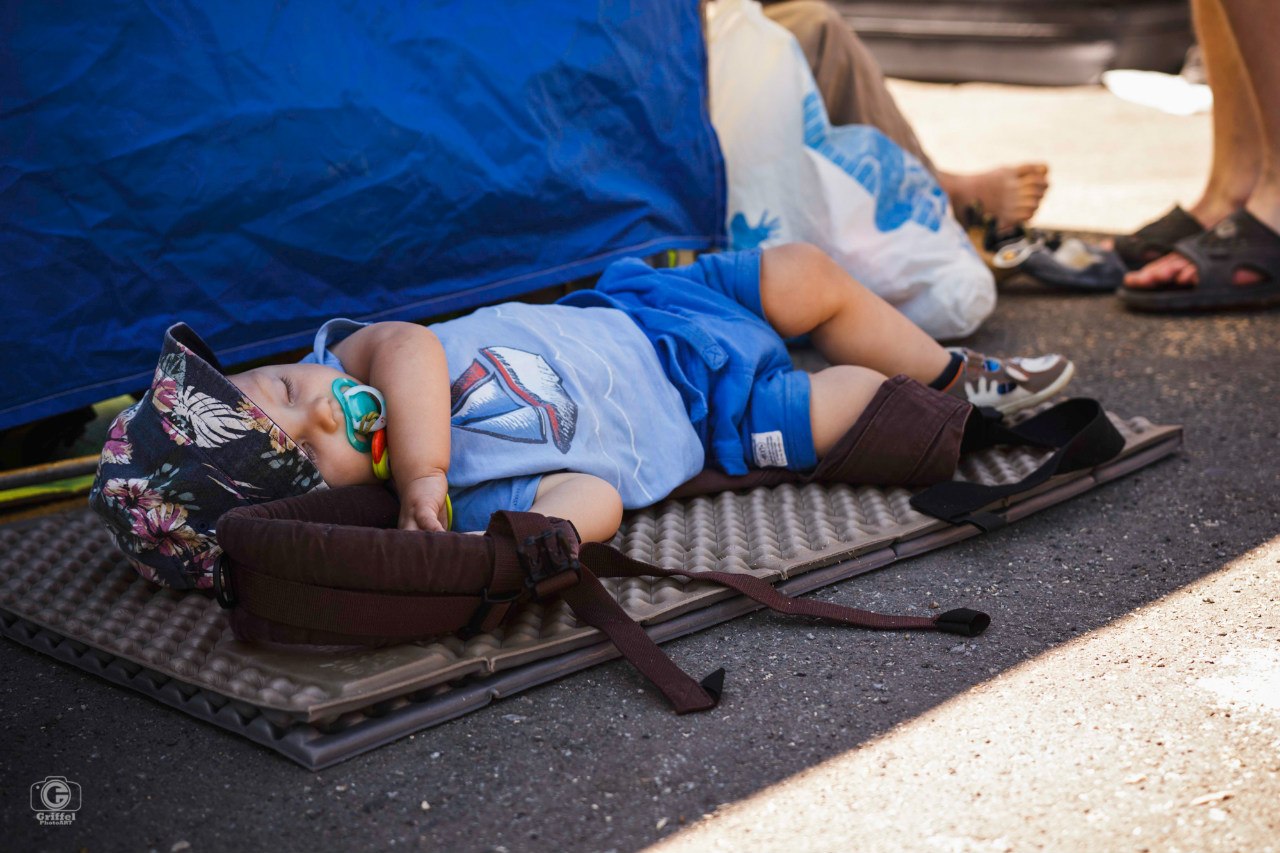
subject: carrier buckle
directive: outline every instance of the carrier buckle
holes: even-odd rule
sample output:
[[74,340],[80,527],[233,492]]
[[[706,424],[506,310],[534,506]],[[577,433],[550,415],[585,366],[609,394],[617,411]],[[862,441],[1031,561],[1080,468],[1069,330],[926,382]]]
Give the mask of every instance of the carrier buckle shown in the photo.
[[526,573],[525,585],[536,599],[557,593],[578,583],[581,577],[581,565],[578,559],[576,544],[562,527],[554,526],[526,538],[522,543],[519,554]]
[[457,632],[464,640],[491,629],[495,626],[487,624],[496,607],[501,609],[494,623],[500,623],[506,616],[509,609],[521,597],[522,589],[502,595],[491,595],[487,588],[481,592],[481,602],[477,607],[467,625]]
[[215,561],[212,572],[213,587],[217,603],[224,609],[233,609],[238,602],[232,590],[229,574],[228,558],[224,553]]

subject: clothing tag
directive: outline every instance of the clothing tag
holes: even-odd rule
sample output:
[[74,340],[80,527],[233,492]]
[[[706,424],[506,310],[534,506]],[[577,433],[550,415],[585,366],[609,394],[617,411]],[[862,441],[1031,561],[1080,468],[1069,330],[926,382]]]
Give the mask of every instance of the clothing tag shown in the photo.
[[771,467],[787,467],[787,460],[783,438],[781,431],[777,430],[763,433],[751,433],[755,466],[760,468]]

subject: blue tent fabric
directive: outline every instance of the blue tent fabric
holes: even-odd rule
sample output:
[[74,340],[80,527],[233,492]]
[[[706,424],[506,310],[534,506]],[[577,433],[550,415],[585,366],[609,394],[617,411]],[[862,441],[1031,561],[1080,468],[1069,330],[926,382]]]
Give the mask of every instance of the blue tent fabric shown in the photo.
[[166,325],[180,318],[199,330],[229,365],[302,347],[329,317],[416,319],[499,300],[597,272],[620,256],[723,245],[724,167],[706,109],[706,60],[697,0],[580,3],[358,2],[315,0],[299,3],[70,0],[0,7],[0,344],[5,374],[0,429],[147,386]]

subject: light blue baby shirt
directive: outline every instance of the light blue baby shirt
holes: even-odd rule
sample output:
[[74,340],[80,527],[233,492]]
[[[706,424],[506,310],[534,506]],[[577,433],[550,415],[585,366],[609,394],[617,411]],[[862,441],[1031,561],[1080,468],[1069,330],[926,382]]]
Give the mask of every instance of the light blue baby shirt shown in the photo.
[[[611,483],[620,492],[624,507],[635,508],[654,504],[703,469],[704,451],[676,388],[668,380],[649,340],[626,314],[616,309],[510,303],[479,309],[467,316],[430,326],[444,347],[451,383],[451,446],[449,480],[455,530],[483,530],[494,510],[528,511],[543,475],[563,471],[592,474]],[[337,318],[324,324],[315,337],[314,351],[302,361],[345,369],[328,348],[365,324]]]

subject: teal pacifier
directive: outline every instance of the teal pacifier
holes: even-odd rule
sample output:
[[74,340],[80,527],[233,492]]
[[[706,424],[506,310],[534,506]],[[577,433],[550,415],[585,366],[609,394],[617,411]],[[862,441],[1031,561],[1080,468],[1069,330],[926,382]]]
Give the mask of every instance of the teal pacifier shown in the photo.
[[[333,381],[331,388],[339,403],[345,417],[346,435],[351,446],[360,452],[372,454],[372,470],[379,480],[390,480],[391,474],[386,435],[386,404],[383,395],[374,387],[358,383],[350,378],[341,377]],[[446,517],[445,530],[452,529],[453,512],[450,498],[446,493],[444,501]]]
[[341,377],[334,380],[331,387],[345,416],[346,437],[353,448],[364,453],[371,453],[374,434],[386,427],[385,401],[381,393],[372,386],[360,384],[349,378]]

